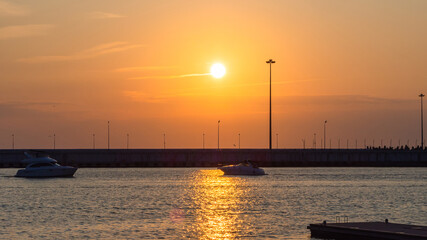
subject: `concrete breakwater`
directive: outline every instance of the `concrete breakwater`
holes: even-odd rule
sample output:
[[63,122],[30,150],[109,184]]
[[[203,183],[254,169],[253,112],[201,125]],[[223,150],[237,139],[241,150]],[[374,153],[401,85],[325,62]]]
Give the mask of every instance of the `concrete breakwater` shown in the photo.
[[[214,149],[96,149],[59,149],[55,150],[47,149],[36,150],[45,152],[55,159],[62,165],[69,165],[79,167],[216,167],[221,164],[233,164],[248,160],[252,161],[263,167],[427,167],[427,151],[417,150],[362,149],[275,149],[271,150],[265,149],[224,149],[220,150]],[[13,168],[26,166],[20,162],[25,158],[24,153],[27,150],[0,150],[0,167],[4,168],[11,167]]]

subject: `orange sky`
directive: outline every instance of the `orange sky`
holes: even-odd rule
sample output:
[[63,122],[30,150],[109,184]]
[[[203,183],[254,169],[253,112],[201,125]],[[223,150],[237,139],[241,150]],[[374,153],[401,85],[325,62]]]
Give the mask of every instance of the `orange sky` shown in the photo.
[[[327,146],[331,138],[332,147],[336,147],[339,138],[343,148],[349,138],[350,147],[354,147],[356,138],[360,147],[363,141],[390,144],[420,142],[420,107],[418,93],[427,91],[427,1],[299,1],[109,1],[103,0],[81,1],[20,1],[0,0],[0,148],[10,148],[15,134],[15,148],[51,148],[54,132],[57,148],[92,148],[92,135],[96,133],[96,148],[107,147],[107,120],[111,121],[111,148],[126,148],[126,133],[130,134],[130,146],[134,148],[163,148],[163,133],[166,133],[166,146],[172,148],[202,148],[202,134],[206,133],[206,147],[217,148],[217,120],[221,120],[221,147],[233,149],[241,133],[241,148],[264,148],[268,146],[268,85],[269,69],[265,61],[271,58],[277,61],[273,66],[273,141],[276,148],[276,132],[279,136],[279,148],[300,148],[305,138],[307,147],[312,147],[313,135],[317,133],[317,147],[323,135],[323,121],[327,120]],[[228,73],[220,80],[209,75],[193,76],[187,75],[208,73],[212,64],[218,62],[224,64]]]

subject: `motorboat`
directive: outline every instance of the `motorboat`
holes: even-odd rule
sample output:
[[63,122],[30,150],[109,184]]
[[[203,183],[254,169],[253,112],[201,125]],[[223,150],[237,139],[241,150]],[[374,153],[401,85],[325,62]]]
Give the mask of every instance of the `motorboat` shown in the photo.
[[57,160],[54,159],[45,154],[31,154],[26,152],[24,153],[28,158],[21,161],[26,164],[27,164],[26,168],[17,171],[15,177],[39,178],[58,177],[72,177],[77,170],[77,167],[67,166],[62,166],[58,164]]
[[224,172],[224,175],[266,175],[264,170],[258,167],[254,164],[249,161],[245,161],[247,162],[240,163],[236,165],[228,165],[219,167],[217,168]]

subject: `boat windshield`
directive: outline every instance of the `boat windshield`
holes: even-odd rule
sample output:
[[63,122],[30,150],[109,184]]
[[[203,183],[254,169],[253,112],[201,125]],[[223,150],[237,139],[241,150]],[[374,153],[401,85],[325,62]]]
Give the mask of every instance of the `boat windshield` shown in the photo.
[[45,167],[57,165],[55,162],[55,164],[51,163],[36,163],[34,164],[33,164],[27,167],[35,168],[40,167]]

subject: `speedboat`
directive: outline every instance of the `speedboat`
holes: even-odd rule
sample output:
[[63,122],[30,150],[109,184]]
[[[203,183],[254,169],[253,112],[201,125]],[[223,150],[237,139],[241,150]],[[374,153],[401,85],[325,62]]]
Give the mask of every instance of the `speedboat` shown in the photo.
[[32,155],[26,152],[24,153],[28,158],[21,161],[27,165],[25,169],[18,170],[15,176],[16,177],[38,178],[57,177],[72,177],[77,170],[77,168],[69,166],[63,166],[59,165],[55,159],[49,157],[48,155],[40,156],[40,154]]
[[224,175],[266,175],[264,170],[258,167],[254,164],[248,161],[246,161],[246,162],[235,165],[228,165],[219,167],[217,168],[224,172]]

